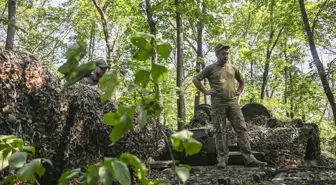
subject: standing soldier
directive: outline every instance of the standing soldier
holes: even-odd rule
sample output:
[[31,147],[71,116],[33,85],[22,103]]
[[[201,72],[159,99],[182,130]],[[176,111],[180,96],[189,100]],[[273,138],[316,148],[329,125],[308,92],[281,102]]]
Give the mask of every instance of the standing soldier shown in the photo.
[[102,59],[98,59],[95,61],[96,67],[94,70],[93,69],[90,76],[82,79],[81,81],[80,79],[80,83],[86,84],[92,86],[96,86],[99,82],[100,78],[104,75],[109,67],[106,61]]
[[[217,58],[217,62],[207,66],[194,77],[193,81],[194,85],[203,93],[207,95],[211,95],[212,117],[212,121],[214,125],[216,133],[216,147],[217,151],[218,167],[225,168],[227,164],[229,156],[227,131],[226,124],[226,118],[228,118],[237,135],[237,141],[240,147],[241,152],[244,158],[244,162],[246,166],[266,166],[267,164],[256,159],[252,153],[248,137],[246,124],[242,113],[236,98],[243,92],[245,84],[244,80],[240,72],[234,66],[229,63],[229,52],[230,46],[220,44],[215,47],[215,53]],[[207,78],[211,87],[211,90],[206,90],[200,81]],[[235,79],[239,82],[239,86],[237,90],[235,90]]]

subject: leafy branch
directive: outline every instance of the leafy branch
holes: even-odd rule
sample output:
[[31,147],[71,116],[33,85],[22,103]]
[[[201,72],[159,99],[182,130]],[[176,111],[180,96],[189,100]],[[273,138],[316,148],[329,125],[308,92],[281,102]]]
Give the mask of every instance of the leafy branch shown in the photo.
[[35,154],[35,147],[31,146],[24,146],[23,140],[16,137],[12,135],[5,135],[0,137],[0,170],[4,170],[4,169],[9,167],[10,175],[0,182],[1,185],[6,184],[14,185],[19,182],[28,182],[33,185],[39,183],[36,178],[36,173],[40,178],[44,174],[46,170],[42,165],[43,162],[48,162],[51,166],[52,164],[49,160],[40,158],[36,159],[32,159]]

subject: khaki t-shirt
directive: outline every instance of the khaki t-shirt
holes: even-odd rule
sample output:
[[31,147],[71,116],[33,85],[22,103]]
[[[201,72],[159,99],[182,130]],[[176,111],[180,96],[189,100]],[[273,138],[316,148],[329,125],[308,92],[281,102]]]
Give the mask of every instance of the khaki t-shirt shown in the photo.
[[212,99],[218,99],[222,101],[224,101],[231,100],[236,98],[235,91],[235,78],[238,82],[242,82],[243,78],[241,74],[236,67],[228,63],[223,66],[220,66],[214,63],[205,67],[205,68],[196,75],[196,78],[200,80],[200,81],[206,78],[208,79],[211,88],[217,91],[212,97]]

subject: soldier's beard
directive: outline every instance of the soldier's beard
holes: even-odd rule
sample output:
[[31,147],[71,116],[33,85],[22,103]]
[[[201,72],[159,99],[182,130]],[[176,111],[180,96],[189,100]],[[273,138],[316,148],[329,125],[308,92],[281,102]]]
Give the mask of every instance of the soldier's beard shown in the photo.
[[228,61],[228,59],[221,59],[223,60],[218,60],[217,63],[221,65],[223,65],[227,63]]
[[98,73],[95,75],[99,78],[101,78],[103,75],[103,73]]

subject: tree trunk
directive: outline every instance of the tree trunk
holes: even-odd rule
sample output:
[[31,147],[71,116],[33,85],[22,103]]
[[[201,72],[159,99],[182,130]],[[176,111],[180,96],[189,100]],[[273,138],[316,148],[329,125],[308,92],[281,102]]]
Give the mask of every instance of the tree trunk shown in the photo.
[[[153,46],[155,41],[156,35],[157,32],[155,23],[153,19],[152,10],[150,2],[150,0],[146,0],[146,9],[147,21],[150,29],[150,33],[155,36],[153,37],[155,38],[151,38],[151,45]],[[156,97],[160,103],[162,106],[163,104],[163,99],[162,101],[160,86],[157,84],[155,84],[156,92]],[[157,64],[157,54],[154,50],[154,54],[152,56],[152,64]],[[163,123],[164,121],[164,116],[162,113],[158,118],[157,120],[159,123]]]
[[[289,70],[288,66],[285,66],[284,70],[285,74],[285,84],[284,99],[284,103],[287,104],[288,102],[287,95],[288,97],[288,84],[289,74]],[[288,62],[288,59],[286,49],[286,45],[284,46],[285,48],[284,54],[285,58],[285,61]],[[288,117],[290,116],[288,111],[286,109],[286,116]]]
[[289,90],[291,94],[290,99],[290,118],[293,119],[294,117],[294,107],[293,94],[292,96],[293,90],[293,77],[291,71],[289,73]]
[[[205,93],[204,96],[204,104],[211,104],[211,101],[208,102],[208,97]],[[204,86],[208,85],[207,84],[207,80],[205,78],[204,80]],[[206,67],[205,66],[204,62],[203,64],[202,62],[202,68]]]
[[178,116],[178,130],[182,130],[184,128],[185,122],[185,101],[183,92],[181,91],[184,87],[184,77],[183,56],[183,34],[182,19],[180,7],[180,0],[175,0],[176,11],[177,37],[177,73],[176,84],[178,88],[177,92],[176,92],[178,96],[177,103],[177,107],[178,113],[177,118]]
[[93,57],[94,48],[95,40],[94,42],[95,34],[95,24],[93,21],[92,26],[90,36],[89,53],[89,61],[91,61]]
[[[152,11],[151,7],[150,0],[146,0],[146,7],[147,21],[149,25],[150,31],[150,33],[156,37],[156,32],[157,32],[155,24],[153,20]],[[155,51],[152,57],[152,64],[156,64],[157,62],[157,54]],[[153,46],[155,39],[155,38],[151,38],[151,43]]]
[[269,42],[266,53],[266,62],[263,75],[263,81],[261,91],[261,99],[263,100],[265,97],[265,90],[268,80],[267,81],[268,77],[269,69],[270,65],[270,61],[273,50],[275,47],[281,35],[283,30],[284,30],[284,27],[282,27],[279,31],[279,32],[272,46],[269,45],[272,43],[272,42],[274,34],[274,31],[271,31],[270,35]]
[[[275,41],[274,42],[273,41],[274,33],[275,33],[274,24],[274,10],[275,2],[276,1],[272,0],[270,9],[270,13],[271,25],[270,35],[267,47],[266,56],[266,62],[263,75],[263,80],[261,90],[261,99],[263,100],[265,97],[265,89],[267,85],[268,80],[268,76],[270,64],[270,60],[273,50],[277,43],[281,35],[284,28],[283,26],[281,29],[280,29]],[[271,43],[273,42],[273,44]]]
[[[254,61],[252,59],[250,66],[250,74],[251,78],[250,76],[251,80],[251,87],[255,88],[254,87],[254,80],[253,76],[254,78],[253,74],[254,76],[253,69],[253,65]],[[250,103],[254,102],[254,100],[252,97],[250,100]]]
[[8,0],[8,19],[10,24],[8,24],[7,33],[7,35],[5,49],[10,50],[12,50],[14,46],[14,44],[15,30],[13,26],[16,24],[16,0]]
[[311,52],[313,59],[314,62],[317,68],[321,82],[323,86],[324,91],[331,106],[333,114],[335,125],[336,123],[336,106],[334,97],[330,87],[324,67],[319,57],[314,40],[312,31],[310,26],[309,23],[304,3],[304,0],[299,0],[299,3],[301,11],[303,21],[305,29],[308,39]]
[[107,50],[107,62],[108,62],[110,66],[112,62],[113,50],[113,44],[112,37],[111,37],[108,25],[107,11],[108,3],[111,1],[106,1],[103,7],[100,6],[96,0],[93,0],[93,2],[100,15],[105,39]]
[[261,99],[263,100],[265,96],[265,92],[267,83],[268,73],[269,73],[270,61],[271,53],[269,49],[267,49],[266,56],[266,63],[264,68],[263,79],[261,91]]
[[[287,104],[288,100],[287,102],[288,88],[288,67],[287,65],[284,69],[285,73],[285,86],[284,99],[284,103]],[[287,110],[286,112],[286,116],[289,117],[289,114]]]
[[[202,47],[203,43],[203,35],[204,25],[203,16],[205,15],[206,9],[204,1],[203,0],[202,7],[202,13],[199,18],[198,26],[197,31],[197,58],[196,69],[196,73],[199,73],[202,67],[202,63],[204,62],[203,49]],[[200,104],[200,91],[197,91],[197,93],[195,97],[194,108],[194,112],[196,111],[196,107]],[[206,101],[206,100],[207,99],[203,100]]]

